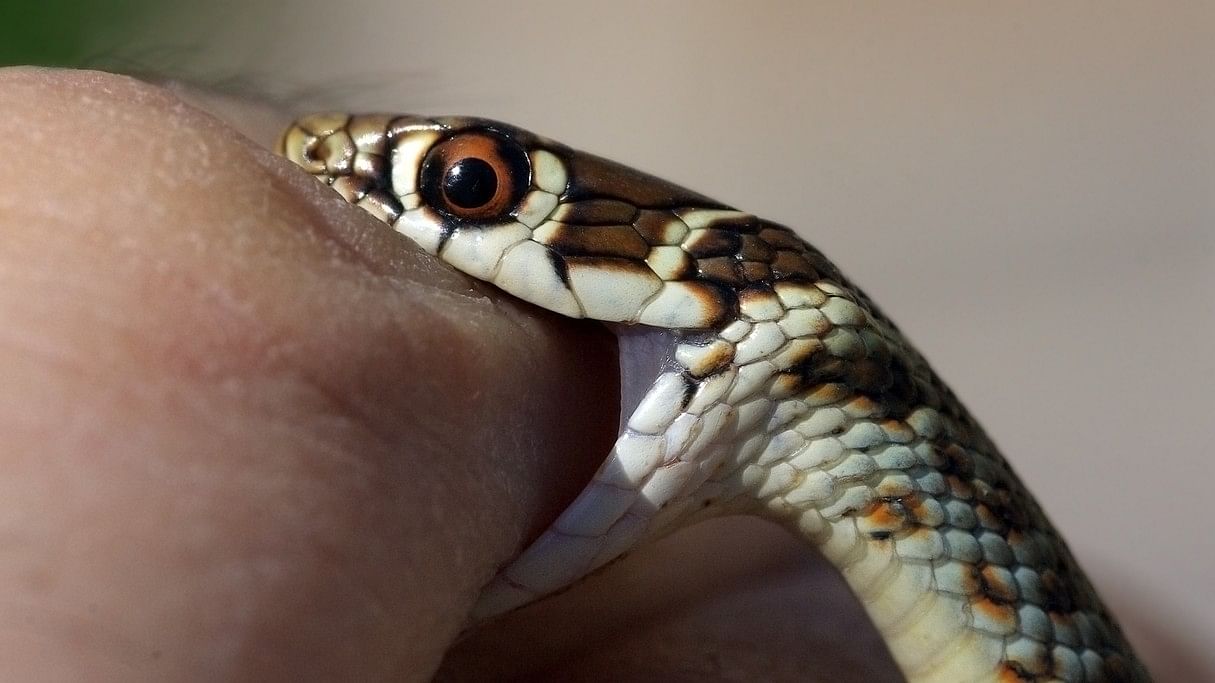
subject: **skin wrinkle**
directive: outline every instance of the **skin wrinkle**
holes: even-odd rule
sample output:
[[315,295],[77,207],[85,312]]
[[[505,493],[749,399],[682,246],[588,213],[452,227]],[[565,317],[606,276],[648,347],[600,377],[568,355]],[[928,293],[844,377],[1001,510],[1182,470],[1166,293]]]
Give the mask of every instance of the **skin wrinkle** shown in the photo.
[[[371,248],[380,245],[367,245],[365,240],[356,239],[370,232],[365,226],[356,231],[346,230],[345,226],[365,220],[367,215],[356,218],[350,210],[359,210],[340,199],[335,202],[344,205],[328,211],[325,201],[333,202],[334,198],[327,196],[322,197],[315,183],[306,183],[296,174],[287,172],[283,167],[281,158],[263,150],[252,150],[251,161],[272,174],[267,193],[284,192],[289,200],[295,200],[298,206],[303,207],[306,219],[302,224],[313,228],[321,239],[338,247],[334,255],[342,257],[376,275],[388,275],[393,272],[382,260],[374,257],[387,250]],[[268,202],[260,208],[267,213],[263,218],[272,218],[272,204]],[[333,220],[335,212],[341,216],[340,220]]]

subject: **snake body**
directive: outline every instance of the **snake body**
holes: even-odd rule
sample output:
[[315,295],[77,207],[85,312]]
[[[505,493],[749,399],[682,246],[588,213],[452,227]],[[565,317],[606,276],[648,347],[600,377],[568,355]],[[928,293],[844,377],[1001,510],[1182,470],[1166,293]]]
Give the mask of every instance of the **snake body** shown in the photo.
[[568,316],[611,322],[635,360],[622,363],[623,381],[646,389],[624,397],[620,437],[591,482],[551,527],[486,586],[473,616],[480,621],[563,588],[644,541],[713,515],[744,513],[778,521],[818,549],[842,572],[910,681],[1143,681],[1149,677],[1057,532],[982,429],[888,318],[823,255],[790,230],[658,179],[508,125],[484,119],[322,114],[298,119],[282,137],[280,152],[448,264],[531,303]]

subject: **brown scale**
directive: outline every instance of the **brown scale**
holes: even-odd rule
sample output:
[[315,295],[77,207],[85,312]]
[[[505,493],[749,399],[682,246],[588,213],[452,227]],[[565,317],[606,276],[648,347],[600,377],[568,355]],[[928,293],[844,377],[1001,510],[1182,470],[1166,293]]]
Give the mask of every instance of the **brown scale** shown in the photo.
[[758,262],[767,264],[771,262],[775,255],[774,249],[766,242],[761,238],[756,235],[745,234],[741,236],[738,255],[742,260]]
[[738,292],[738,297],[741,304],[756,303],[771,299],[776,296],[774,289],[764,281],[755,283],[751,283]]
[[697,260],[715,257],[725,257],[736,258],[741,248],[741,237],[737,232],[730,230],[711,228],[692,230],[682,244],[684,251]]
[[[635,231],[649,244],[653,246],[673,245],[678,243],[676,236],[681,230],[682,223],[668,211],[654,210],[641,210],[632,224]],[[686,231],[686,227],[682,227],[682,231]]]
[[546,242],[549,247],[562,255],[571,256],[607,256],[643,260],[649,253],[650,247],[632,227],[627,225],[570,225],[559,222],[553,234]]
[[816,279],[817,273],[803,254],[792,250],[780,249],[770,265],[774,278],[778,280],[786,280],[803,279],[812,281]]
[[567,270],[578,268],[598,269],[604,271],[617,271],[632,274],[642,275],[651,274],[644,264],[632,259],[610,257],[588,256],[571,256],[564,259]]
[[741,264],[742,275],[745,281],[749,283],[754,282],[770,282],[773,278],[773,272],[768,264],[760,262],[750,261],[743,261]]
[[892,538],[897,534],[923,526],[919,520],[922,514],[916,512],[922,508],[922,497],[917,492],[901,496],[883,496],[881,500],[875,502],[859,513],[860,517],[864,518],[864,530],[873,541],[884,541]]
[[698,278],[737,288],[741,287],[746,284],[746,279],[739,262],[733,256],[719,256],[710,258],[703,258],[696,260],[697,274]]
[[593,199],[560,204],[555,210],[551,218],[555,221],[583,226],[612,225],[630,225],[640,211],[632,204],[617,200],[605,199]]

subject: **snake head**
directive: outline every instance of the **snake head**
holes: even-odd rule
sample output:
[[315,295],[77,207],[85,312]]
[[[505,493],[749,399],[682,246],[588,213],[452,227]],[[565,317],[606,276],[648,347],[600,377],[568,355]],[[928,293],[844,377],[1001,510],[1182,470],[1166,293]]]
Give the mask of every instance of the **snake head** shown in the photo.
[[516,127],[485,119],[456,117],[424,118],[416,116],[323,114],[300,119],[282,136],[280,152],[336,189],[345,199],[370,211],[429,252],[458,269],[532,303],[570,317],[680,329],[711,329],[735,317],[740,294],[749,282],[770,278],[775,250],[754,234],[767,226],[694,192],[596,156],[578,151]]

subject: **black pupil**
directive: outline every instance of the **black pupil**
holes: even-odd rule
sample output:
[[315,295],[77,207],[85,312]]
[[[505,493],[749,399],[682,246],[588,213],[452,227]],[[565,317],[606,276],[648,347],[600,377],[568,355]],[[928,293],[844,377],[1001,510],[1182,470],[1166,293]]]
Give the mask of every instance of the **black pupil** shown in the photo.
[[449,202],[460,208],[471,209],[479,208],[489,203],[497,193],[498,183],[497,175],[491,165],[482,159],[474,157],[467,157],[450,166],[443,179],[443,192]]

